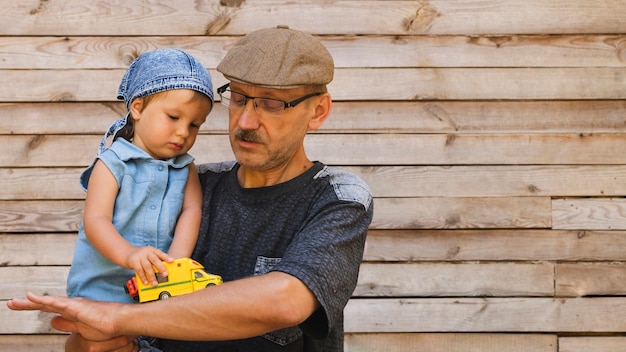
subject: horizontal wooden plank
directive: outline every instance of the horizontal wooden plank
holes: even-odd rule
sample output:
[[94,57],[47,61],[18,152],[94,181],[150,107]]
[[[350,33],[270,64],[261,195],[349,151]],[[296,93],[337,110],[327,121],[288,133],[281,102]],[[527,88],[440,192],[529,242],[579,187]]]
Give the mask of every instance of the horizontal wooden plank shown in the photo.
[[626,263],[622,262],[600,263],[591,263],[579,262],[577,263],[565,263],[556,265],[555,278],[555,287],[557,296],[585,296],[592,295],[597,296],[602,295],[606,296],[611,295],[626,295]]
[[61,201],[0,201],[0,233],[17,232],[77,232],[82,219],[83,209],[83,201]]
[[0,258],[2,258],[1,266],[32,266],[41,265],[45,266],[70,265],[72,260],[76,238],[76,233],[59,233],[39,234],[24,233],[20,234],[0,234]]
[[8,308],[5,300],[0,300],[0,336],[4,334],[58,334],[59,332],[53,329],[50,325],[50,320],[55,314],[35,311],[13,311]]
[[454,228],[458,229],[469,228],[550,228],[551,222],[549,207],[550,197],[512,197],[508,198],[376,198],[374,202],[376,208],[370,228],[375,229],[417,229]]
[[[626,162],[626,155],[622,156],[615,150],[626,150],[626,139],[621,134],[542,134],[486,135],[454,135],[373,134],[368,136],[368,140],[359,135],[308,135],[305,145],[313,159],[322,160],[330,164],[343,165],[349,164],[364,165],[372,164],[387,165],[393,164],[410,165],[461,165],[484,164],[490,165],[505,164],[589,164],[598,165],[602,164],[617,165]],[[356,157],[352,162],[345,162],[345,155]]]
[[[550,226],[549,197],[519,197],[517,198],[406,198],[402,199],[386,198],[375,198],[376,209],[371,227],[377,229],[389,228],[393,229],[430,228],[499,228],[522,227],[530,228],[537,227],[544,228]],[[0,232],[73,232],[77,231],[82,215],[83,201],[77,200],[41,201],[0,201]]]
[[585,332],[626,332],[626,297],[594,298],[454,298],[356,299],[350,300],[345,310],[345,329],[346,333],[401,332]]
[[[48,136],[40,135],[24,136],[12,135],[0,138],[0,149],[7,151],[0,156],[0,165],[7,166],[11,165],[16,166],[60,166],[85,167],[89,165],[97,153],[97,149],[101,139],[101,135],[74,135],[62,136],[52,135]],[[209,135],[198,139],[190,154],[196,156],[197,163],[226,160],[230,160],[234,158],[228,141],[228,137],[224,135]]]
[[[626,193],[626,166],[619,165],[577,166],[511,166],[376,166],[366,167],[339,166],[345,170],[355,173],[367,183],[375,197],[470,197],[561,196],[620,196]],[[9,191],[0,194],[0,200],[71,199],[84,199],[85,193],[79,185],[78,180],[83,168],[34,168],[0,168],[0,176]]]
[[578,229],[601,230],[621,230],[626,229],[626,199],[622,198],[568,198],[564,199],[555,199],[552,201],[553,229]]
[[[4,82],[11,82],[12,89],[6,88],[0,88],[0,102],[48,102],[71,101],[98,101],[102,102],[115,100],[117,96],[117,89],[126,70],[119,69],[115,70],[77,70],[67,69],[65,70],[1,70]],[[226,82],[222,75],[213,70],[210,72],[215,89]],[[16,92],[24,88],[29,92]]]
[[341,167],[360,176],[370,187],[376,197],[503,197],[526,196],[620,196],[626,193],[626,167],[615,165],[524,166],[520,165],[502,166],[401,166]]
[[357,287],[353,295],[361,297],[370,297],[374,296],[387,297],[399,296],[424,297],[485,296],[554,296],[554,264],[546,263],[527,264],[509,263],[489,263],[429,264],[417,263],[405,264],[401,263],[395,264],[366,263],[361,266]]
[[41,295],[46,295],[65,296],[66,292],[65,288],[70,266],[20,266],[12,267],[0,267],[0,300],[5,300],[17,297],[24,297],[27,292],[32,292]]
[[495,229],[493,230],[369,230],[364,260],[373,262],[388,261],[517,261],[626,261],[626,231],[578,231],[556,230],[507,230]]
[[[626,16],[620,1],[601,1],[575,2],[560,0],[548,3],[539,0],[525,1],[465,1],[433,0],[426,3],[411,1],[335,1],[331,7],[322,1],[303,1],[299,2],[250,0],[244,1],[224,1],[214,4],[197,4],[192,0],[178,1],[175,6],[163,1],[146,4],[111,1],[105,3],[85,2],[77,0],[41,4],[35,0],[24,1],[17,3],[5,0],[1,3],[4,10],[0,17],[0,22],[5,24],[3,35],[184,35],[243,34],[259,28],[272,27],[279,23],[306,31],[322,34],[365,34],[369,33],[402,35],[409,34],[452,34],[579,33],[623,33],[622,19]],[[311,17],[319,20],[310,21]]]
[[[626,76],[626,67],[594,67],[590,68],[347,68],[335,70],[334,80],[329,84],[329,91],[335,100],[388,100],[395,101],[410,100],[414,101],[425,100],[563,100],[626,99],[626,93],[622,89],[620,77]],[[124,73],[122,69],[106,70],[67,70],[1,70],[3,80],[13,84],[0,86],[0,102],[105,101],[115,100],[118,85]],[[210,70],[215,89],[227,81],[219,72]]]
[[[317,36],[332,54],[336,68],[359,67],[621,67],[626,65],[620,53],[623,48],[624,36],[590,35],[476,36],[383,36],[378,34],[374,36]],[[100,36],[60,37],[36,36],[0,36],[0,51],[4,55],[0,65],[0,69],[125,69],[133,59],[143,52],[163,48],[180,48],[193,55],[208,68],[214,69],[225,55],[227,50],[239,37],[213,36],[208,39],[204,36],[142,37],[116,36],[112,37]]]
[[[626,164],[626,153],[615,153],[616,150],[626,150],[626,138],[620,134],[529,134],[497,135],[467,134],[457,135],[427,134],[423,135],[403,134],[371,134],[366,136],[347,134],[310,134],[305,140],[305,146],[311,159],[320,160],[330,165],[514,165],[532,164],[537,165],[615,165]],[[0,138],[0,147],[5,153],[0,154],[0,164],[4,167],[86,167],[93,160],[101,137],[96,135],[8,135]],[[227,135],[207,135],[199,137],[190,152],[198,163],[232,160],[233,156]]]
[[[99,102],[95,103],[75,102],[59,102],[55,103],[0,103],[0,135],[21,135],[25,134],[32,135],[46,134],[57,135],[77,135],[81,134],[102,136],[112,123],[125,115],[127,111],[123,102]],[[228,127],[228,115],[227,108],[220,103],[216,103],[206,121],[201,127],[200,134],[226,134]]]
[[570,337],[564,336],[566,337],[559,337],[558,342],[559,348],[559,352],[587,352],[591,351],[596,352],[621,352],[626,351],[626,337],[622,336],[594,336]]
[[[537,352],[557,352],[557,334],[489,334],[475,333],[471,334],[455,333],[370,333],[368,334],[346,334],[344,342],[346,352],[443,352],[526,352],[530,351]],[[586,351],[600,352],[597,350],[590,349]]]
[[36,352],[46,351],[47,352],[63,352],[65,341],[67,337],[64,335],[0,335],[0,350],[5,351]]
[[620,80],[614,77],[623,77],[626,73],[626,68],[598,67],[600,68],[434,68],[380,69],[376,68],[364,69],[353,68],[335,70],[336,78],[329,86],[329,90],[337,100],[489,100],[500,99],[505,100],[624,99],[626,92],[618,91],[621,87]]
[[[626,108],[626,101],[591,101],[512,101],[508,102],[488,101],[383,102],[379,101],[347,102],[335,101],[331,115],[317,133],[414,133],[418,134],[437,133],[471,134],[526,133],[626,133],[626,125],[623,113]],[[125,114],[126,110],[123,103],[104,102],[100,103],[68,102],[52,103],[0,103],[0,134],[102,134],[115,119]],[[201,128],[201,134],[226,133],[228,125],[227,108],[217,103]]]

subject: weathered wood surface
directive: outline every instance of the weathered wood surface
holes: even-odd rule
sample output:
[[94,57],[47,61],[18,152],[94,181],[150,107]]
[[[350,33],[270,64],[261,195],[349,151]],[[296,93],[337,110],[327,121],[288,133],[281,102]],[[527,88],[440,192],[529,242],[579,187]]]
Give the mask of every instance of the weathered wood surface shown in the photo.
[[477,333],[473,334],[453,333],[375,333],[373,334],[347,334],[345,340],[345,352],[354,352],[370,351],[383,352],[465,352],[556,352],[558,347],[556,334],[485,334]]
[[527,332],[561,332],[584,333],[617,332],[626,330],[626,297],[565,298],[515,297],[517,298],[438,298],[354,299],[349,302],[345,310],[346,317],[345,326],[346,332]]
[[497,229],[463,230],[369,230],[364,260],[373,262],[388,261],[404,262],[459,261],[565,261],[569,262],[602,261],[610,262],[619,261],[626,261],[626,231],[555,230],[547,229],[524,230],[518,229],[507,230]]
[[[626,118],[623,113],[626,108],[626,101],[588,101],[515,101],[509,102],[487,101],[380,102],[334,102],[332,114],[319,131],[310,133],[344,133],[361,134],[382,133],[441,134],[502,134],[525,133],[541,134],[560,133],[624,133],[626,129]],[[113,121],[126,113],[123,103],[106,102],[102,103],[61,102],[57,103],[0,103],[0,134],[60,134],[91,134],[102,135]],[[216,103],[205,124],[201,125],[201,134],[225,134],[228,120],[226,108]]]
[[0,263],[3,267],[20,266],[33,266],[37,265],[46,266],[69,266],[72,259],[76,237],[76,233],[49,233],[45,234],[35,233],[22,233],[20,234],[0,234],[0,257],[3,261]]
[[555,273],[556,279],[555,291],[557,296],[577,296],[626,295],[626,263],[622,262],[600,263],[588,263],[581,262],[574,264],[557,264]]
[[356,290],[353,296],[376,297],[412,297],[439,296],[443,297],[458,296],[550,296],[554,295],[554,264],[545,263],[535,264],[501,263],[468,263],[442,264],[438,263],[424,264],[391,264],[367,263],[362,265]]
[[0,22],[4,24],[1,34],[20,35],[74,35],[78,27],[84,35],[241,35],[258,28],[271,27],[279,23],[310,32],[322,34],[391,34],[396,35],[419,34],[552,34],[579,33],[582,27],[588,33],[624,33],[622,21],[626,16],[626,10],[620,0],[579,2],[557,0],[547,3],[541,0],[475,1],[436,0],[426,1],[334,1],[331,6],[323,0],[302,2],[251,0],[241,1],[237,0],[199,3],[191,0],[179,1],[174,6],[171,2],[158,1],[146,7],[144,3],[125,2],[120,0],[97,4],[78,0],[59,2],[40,2],[36,0],[26,0],[18,2],[3,0],[1,4],[4,10],[0,16]]
[[65,335],[0,335],[0,350],[5,351],[34,352],[39,352],[43,351],[50,352],[65,352],[64,346],[66,337]]
[[621,198],[588,198],[554,199],[552,202],[552,220],[554,229],[578,229],[601,230],[619,230],[626,229],[626,199]]
[[[334,80],[329,85],[329,91],[337,101],[354,100],[380,100],[403,101],[436,100],[563,100],[626,99],[626,93],[622,88],[622,81],[614,78],[626,75],[626,67],[608,67],[586,68],[348,68],[335,70]],[[12,84],[0,86],[0,102],[96,101],[110,101],[115,99],[115,93],[125,70],[16,70],[3,70],[3,81]],[[215,89],[226,82],[225,78],[216,71],[210,69]]]
[[559,352],[587,352],[591,351],[596,352],[622,352],[626,351],[626,338],[620,336],[616,337],[606,336],[596,336],[592,337],[562,337],[558,339],[559,347]]
[[0,299],[5,300],[15,297],[23,297],[27,292],[31,292],[42,295],[46,295],[65,296],[65,292],[66,282],[69,270],[69,266],[44,266],[41,265],[37,266],[0,267]]
[[[332,55],[337,68],[362,67],[624,67],[626,63],[624,52],[626,48],[626,35],[573,35],[547,36],[543,35],[451,36],[324,36],[319,37]],[[183,49],[196,57],[209,68],[215,68],[230,46],[236,41],[237,37],[223,36],[129,37],[90,37],[22,37],[0,37],[0,47],[3,52],[3,59],[0,63],[0,69],[125,69],[139,53],[160,48],[174,47]]]

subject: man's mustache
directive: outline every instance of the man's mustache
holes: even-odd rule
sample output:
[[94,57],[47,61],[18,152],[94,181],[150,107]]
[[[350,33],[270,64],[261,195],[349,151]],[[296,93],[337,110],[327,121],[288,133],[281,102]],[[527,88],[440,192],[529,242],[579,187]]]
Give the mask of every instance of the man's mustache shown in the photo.
[[235,138],[243,140],[249,142],[257,143],[261,143],[262,142],[262,138],[254,131],[238,129],[235,132]]

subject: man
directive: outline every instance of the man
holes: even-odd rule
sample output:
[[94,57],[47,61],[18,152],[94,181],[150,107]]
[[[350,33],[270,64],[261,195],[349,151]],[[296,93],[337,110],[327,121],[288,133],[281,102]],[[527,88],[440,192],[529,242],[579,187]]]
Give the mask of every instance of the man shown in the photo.
[[[90,350],[137,351],[131,336],[154,336],[158,338],[152,345],[166,352],[183,351],[343,351],[343,310],[355,287],[367,232],[373,213],[372,197],[366,185],[356,176],[308,159],[303,144],[306,132],[317,130],[330,114],[332,102],[325,86],[333,79],[334,63],[326,48],[311,35],[282,27],[256,31],[239,40],[216,68],[231,82],[217,89],[223,104],[229,107],[229,137],[237,162],[202,165],[198,167],[204,194],[203,219],[193,258],[199,261],[211,272],[224,276],[224,284],[187,295],[153,303],[129,305],[29,295],[24,299],[8,301],[11,309],[36,309],[58,313],[51,323],[59,330],[74,332],[66,347],[67,351]],[[147,344],[146,340],[139,339],[139,345]]]

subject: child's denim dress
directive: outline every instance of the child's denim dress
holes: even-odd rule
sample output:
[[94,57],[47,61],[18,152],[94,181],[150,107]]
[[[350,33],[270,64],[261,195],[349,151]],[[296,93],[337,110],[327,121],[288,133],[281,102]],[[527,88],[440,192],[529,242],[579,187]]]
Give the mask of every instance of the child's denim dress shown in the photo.
[[[189,171],[188,166],[194,158],[187,154],[166,160],[155,160],[144,151],[122,138],[117,138],[112,145],[97,157],[104,162],[115,177],[120,186],[113,212],[113,224],[120,234],[134,246],[152,246],[167,252],[172,241],[176,222],[181,212],[183,200],[183,194]],[[131,270],[123,268],[111,262],[100,254],[87,239],[81,222],[73,260],[67,283],[67,296],[72,297],[83,297],[96,300],[122,302],[133,302],[124,290],[124,285],[135,273]],[[89,173],[86,177],[81,179],[82,186],[86,189]]]

